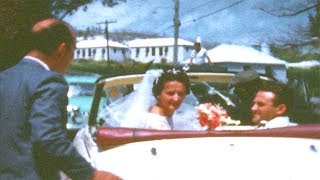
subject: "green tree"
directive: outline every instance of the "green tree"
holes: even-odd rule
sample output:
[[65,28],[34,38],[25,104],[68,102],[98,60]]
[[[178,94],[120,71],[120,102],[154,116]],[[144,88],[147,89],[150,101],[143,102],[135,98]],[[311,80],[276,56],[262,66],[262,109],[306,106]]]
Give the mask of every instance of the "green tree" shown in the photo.
[[309,29],[310,35],[311,37],[315,37],[320,38],[320,2],[318,2],[318,4],[316,6],[316,12],[314,16],[313,15],[309,15],[309,23],[310,21]]

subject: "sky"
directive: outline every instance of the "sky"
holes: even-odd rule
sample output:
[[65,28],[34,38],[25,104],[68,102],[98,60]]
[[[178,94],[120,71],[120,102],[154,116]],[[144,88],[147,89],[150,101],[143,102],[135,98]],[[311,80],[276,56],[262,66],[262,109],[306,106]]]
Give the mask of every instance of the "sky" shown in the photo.
[[[211,43],[253,44],[270,43],[285,40],[295,39],[295,31],[298,26],[306,26],[308,23],[308,15],[313,12],[308,12],[292,17],[278,17],[272,16],[258,9],[260,7],[265,7],[270,8],[275,7],[279,7],[284,3],[297,3],[304,0],[294,0],[287,2],[287,0],[193,0],[180,0],[179,17],[181,24],[179,28],[179,37],[187,40],[194,41],[198,35],[202,40]],[[70,16],[67,16],[64,20],[68,22],[74,27],[78,29],[85,29],[86,27],[99,26],[104,28],[104,25],[99,23],[107,21],[113,22],[108,27],[110,32],[115,32],[128,31],[150,33],[167,36],[168,37],[174,37],[173,19],[174,15],[174,0],[126,0],[126,3],[122,2],[112,8],[102,6],[100,2],[96,2],[89,5],[86,12],[80,10]],[[224,9],[232,4],[237,4],[229,8]]]

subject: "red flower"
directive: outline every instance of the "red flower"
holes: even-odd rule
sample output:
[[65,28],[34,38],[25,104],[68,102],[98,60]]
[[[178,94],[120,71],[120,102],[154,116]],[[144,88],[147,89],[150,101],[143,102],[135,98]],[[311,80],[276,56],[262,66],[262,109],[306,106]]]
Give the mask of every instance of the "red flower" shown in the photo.
[[214,129],[219,126],[221,125],[221,124],[220,120],[221,116],[220,114],[214,111],[213,114],[214,114],[213,118],[209,120],[209,125],[208,123],[209,128]]
[[208,126],[208,129],[214,129],[219,126],[221,125],[220,118],[221,118],[223,114],[222,113],[221,108],[218,108],[210,103],[204,103],[206,104],[202,104],[196,108],[199,114],[198,119],[201,126]]
[[208,115],[204,113],[200,113],[198,117],[199,122],[201,126],[205,126],[209,124]]
[[207,126],[208,128],[208,130],[213,130],[217,128],[218,126],[229,125],[239,125],[241,122],[238,120],[232,120],[228,115],[225,109],[219,105],[214,105],[210,103],[203,103],[205,104],[200,104],[200,105],[196,107],[196,109],[199,115],[197,119],[198,119],[201,126]]

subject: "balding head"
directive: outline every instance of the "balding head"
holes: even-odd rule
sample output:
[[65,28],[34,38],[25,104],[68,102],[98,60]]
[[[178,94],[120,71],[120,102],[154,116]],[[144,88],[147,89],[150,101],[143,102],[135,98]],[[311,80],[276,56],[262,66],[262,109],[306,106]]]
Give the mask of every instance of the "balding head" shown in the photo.
[[33,26],[32,31],[33,32],[38,32],[44,29],[48,28],[54,24],[60,23],[59,22],[59,21],[55,19],[45,19],[45,20],[38,22]]
[[31,35],[30,43],[33,45],[32,48],[38,50],[47,55],[48,55],[52,54],[55,49],[59,44],[64,43],[68,45],[69,47],[73,47],[75,44],[75,35],[73,31],[69,25],[62,21],[60,21],[56,19],[46,19],[36,23],[32,28]]
[[49,66],[51,70],[61,73],[65,72],[68,66],[73,60],[73,54],[75,46],[75,34],[69,25],[62,21],[55,19],[46,19],[36,23],[32,28],[31,33],[30,40],[31,50],[26,55],[32,56],[40,60]]

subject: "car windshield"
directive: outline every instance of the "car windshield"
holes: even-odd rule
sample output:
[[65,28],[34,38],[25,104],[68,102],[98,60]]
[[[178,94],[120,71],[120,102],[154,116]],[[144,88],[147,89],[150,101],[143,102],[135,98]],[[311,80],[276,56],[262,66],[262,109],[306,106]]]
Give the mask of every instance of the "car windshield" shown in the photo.
[[[227,74],[223,75],[227,77],[225,77],[215,82],[206,81],[204,77],[210,77],[203,74],[200,76],[195,75],[190,78],[191,82],[190,86],[191,92],[186,98],[184,103],[192,106],[191,111],[201,104],[210,103],[220,106],[224,109],[228,109],[235,105],[234,101],[236,97],[235,96],[228,82],[224,78],[230,78]],[[131,102],[123,103],[128,98],[132,98],[132,94],[139,92],[140,85],[126,85],[110,86],[107,84],[115,84],[117,82],[107,81],[103,82],[102,88],[101,95],[100,100],[96,100],[100,102],[98,109],[97,116],[97,121],[101,124],[106,123],[104,122],[113,119],[113,112],[119,109],[123,108],[123,110],[120,110],[120,117],[128,111],[130,111],[130,107],[132,107]],[[148,101],[144,102],[139,102],[133,103],[134,108],[137,108],[138,105],[144,106],[144,104],[148,104]],[[124,78],[118,82],[127,82],[123,76],[119,79]],[[111,123],[111,126],[118,126],[119,124],[115,123]],[[137,98],[133,98],[131,101],[137,101]],[[147,96],[148,92],[144,95]],[[137,110],[135,113],[139,113]],[[142,78],[143,76],[139,77]]]

